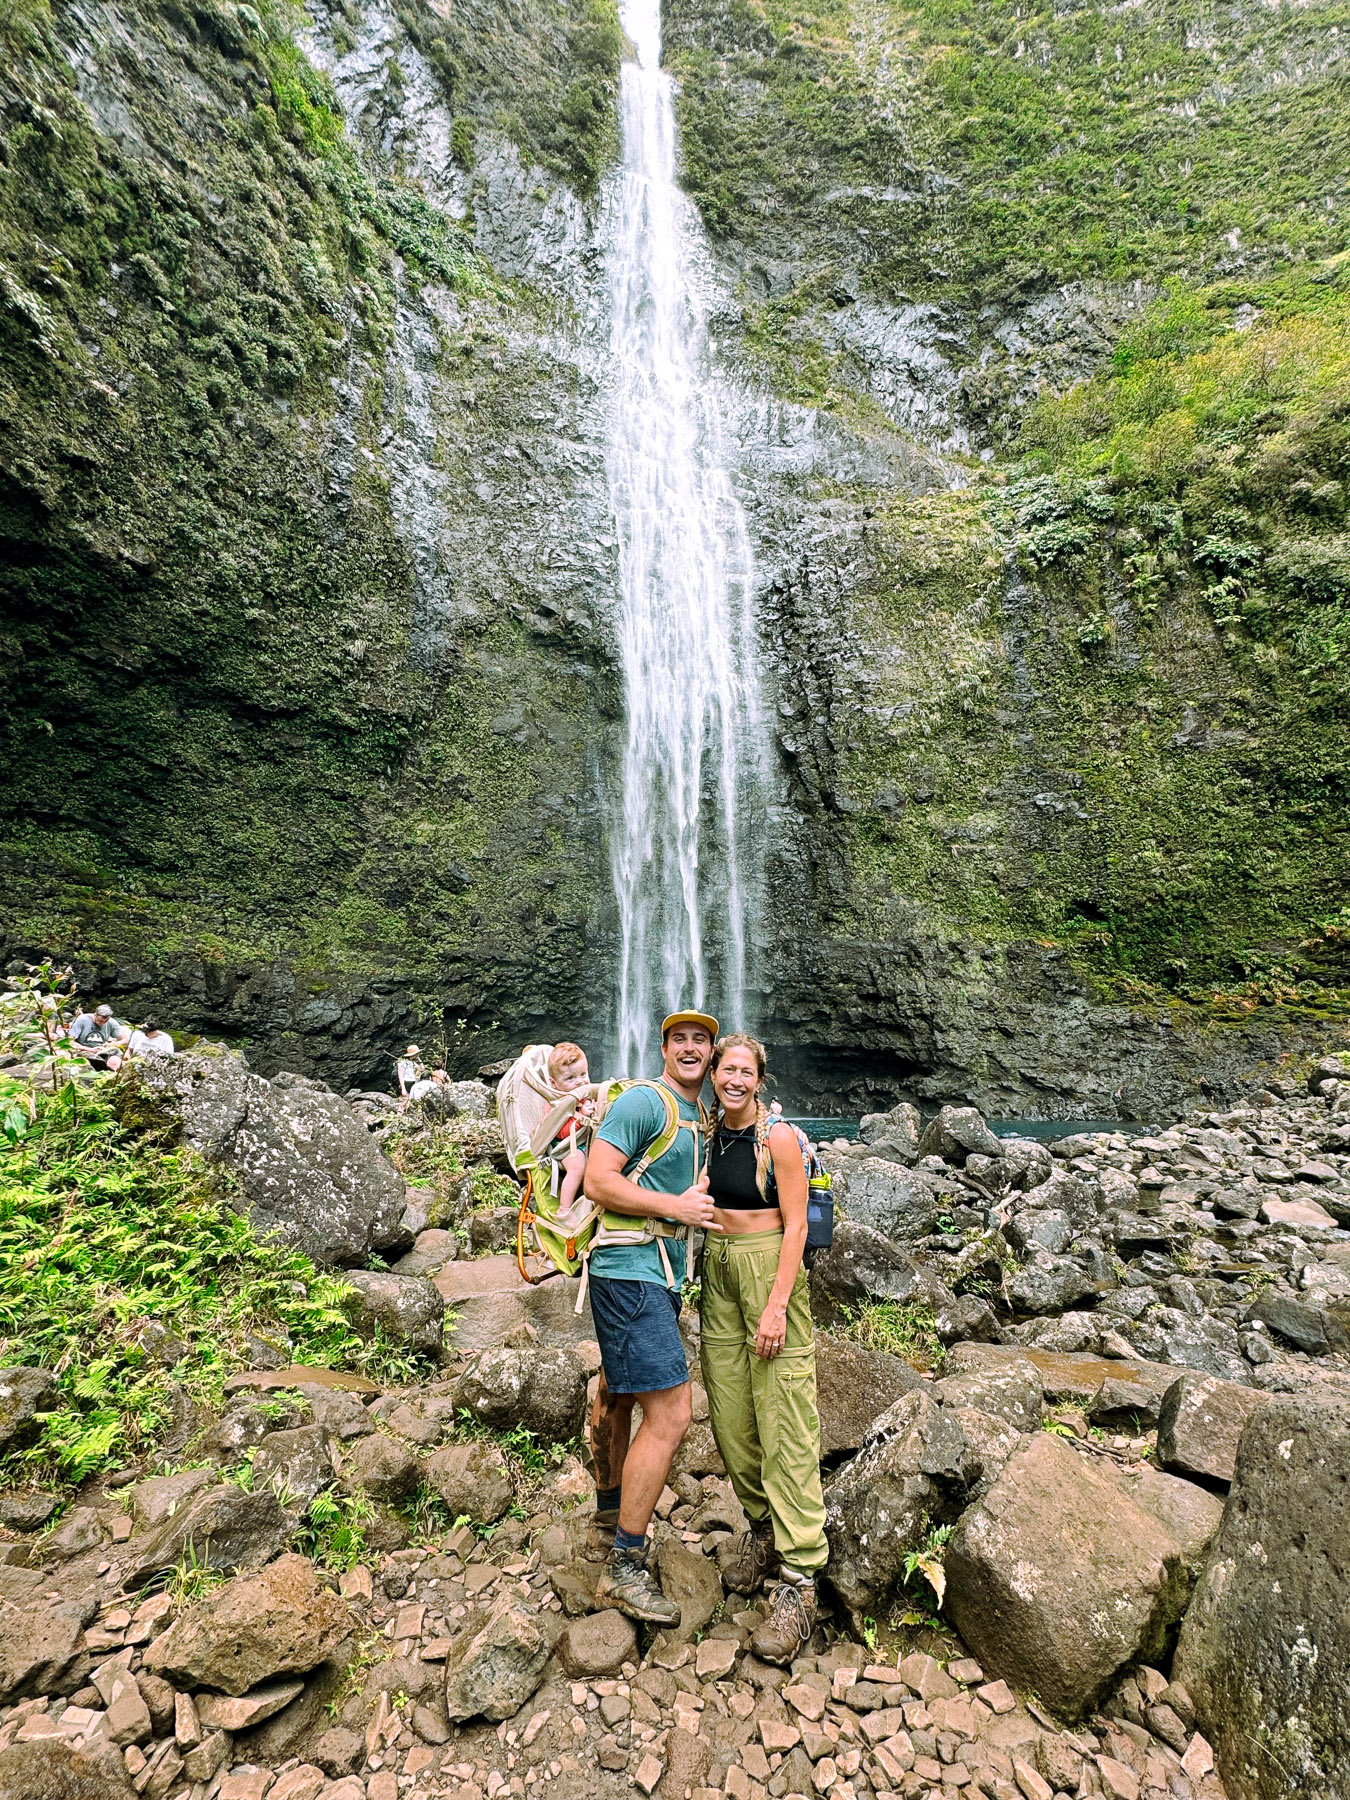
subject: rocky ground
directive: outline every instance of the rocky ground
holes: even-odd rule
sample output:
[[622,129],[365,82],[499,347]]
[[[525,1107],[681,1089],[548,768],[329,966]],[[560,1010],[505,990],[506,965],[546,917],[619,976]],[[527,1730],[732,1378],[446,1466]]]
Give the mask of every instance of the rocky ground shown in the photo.
[[[223,1409],[176,1450],[93,1476],[72,1496],[15,1484],[0,1498],[0,1800],[382,1800],[640,1792],[667,1800],[904,1796],[906,1800],[1049,1800],[1061,1796],[1194,1800],[1345,1793],[1350,1761],[1334,1683],[1347,1651],[1341,1526],[1350,1449],[1350,1064],[1314,1067],[1305,1086],[1142,1137],[1087,1133],[1047,1146],[995,1136],[972,1109],[946,1108],[927,1126],[906,1106],[864,1121],[860,1143],[831,1148],[839,1210],[834,1246],[812,1269],[831,1558],[824,1616],[806,1655],[783,1671],[748,1653],[761,1605],[725,1591],[719,1561],[744,1521],[712,1442],[703,1393],[655,1522],[655,1556],[682,1626],[654,1635],[593,1604],[603,1556],[579,1439],[598,1352],[572,1283],[521,1284],[506,1246],[508,1210],[467,1212],[468,1178],[416,1184],[392,1207],[388,1103],[289,1078],[266,1083],[232,1057],[200,1055],[149,1076],[137,1100],[234,1173],[243,1201],[338,1265],[381,1242],[384,1267],[348,1269],[352,1311],[437,1366],[432,1378],[396,1388],[312,1368],[259,1366],[228,1381]],[[55,1401],[50,1372],[14,1366],[0,1376],[2,1450],[21,1450]],[[461,1083],[459,1140],[487,1164],[501,1155],[483,1088]],[[697,1384],[697,1315],[685,1314]]]

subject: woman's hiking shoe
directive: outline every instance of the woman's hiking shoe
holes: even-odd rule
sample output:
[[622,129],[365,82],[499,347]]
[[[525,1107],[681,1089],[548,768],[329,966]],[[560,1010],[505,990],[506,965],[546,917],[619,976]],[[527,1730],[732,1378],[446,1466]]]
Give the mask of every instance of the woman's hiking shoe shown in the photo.
[[681,1616],[681,1608],[664,1596],[649,1568],[645,1549],[622,1549],[617,1547],[611,1550],[609,1562],[596,1587],[596,1608],[613,1607],[633,1619],[662,1626],[678,1626]]
[[816,1616],[816,1589],[813,1581],[796,1582],[785,1579],[775,1587],[769,1617],[752,1635],[750,1647],[755,1656],[769,1663],[785,1666],[802,1654],[813,1632]]
[[733,1543],[721,1564],[720,1571],[725,1585],[734,1592],[744,1595],[754,1594],[769,1576],[778,1572],[779,1560],[775,1547],[772,1521],[767,1519],[754,1524]]

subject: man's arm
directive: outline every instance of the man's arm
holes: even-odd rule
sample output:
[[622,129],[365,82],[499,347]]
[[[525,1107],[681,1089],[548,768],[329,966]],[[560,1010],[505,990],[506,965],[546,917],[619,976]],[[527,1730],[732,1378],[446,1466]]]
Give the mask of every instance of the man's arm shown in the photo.
[[608,1209],[626,1216],[665,1219],[707,1229],[712,1225],[713,1205],[706,1192],[707,1179],[705,1174],[695,1186],[678,1195],[666,1194],[643,1188],[625,1176],[622,1171],[630,1158],[617,1146],[598,1138],[593,1144],[588,1158],[584,1183],[587,1198]]

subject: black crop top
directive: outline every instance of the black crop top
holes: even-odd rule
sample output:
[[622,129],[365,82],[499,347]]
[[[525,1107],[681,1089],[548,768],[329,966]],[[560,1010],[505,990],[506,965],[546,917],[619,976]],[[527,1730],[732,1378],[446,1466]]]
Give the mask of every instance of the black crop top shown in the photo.
[[756,1181],[755,1127],[747,1126],[736,1132],[723,1127],[711,1140],[707,1162],[710,1195],[715,1205],[732,1210],[778,1210],[775,1172],[770,1167],[766,1196],[760,1196]]

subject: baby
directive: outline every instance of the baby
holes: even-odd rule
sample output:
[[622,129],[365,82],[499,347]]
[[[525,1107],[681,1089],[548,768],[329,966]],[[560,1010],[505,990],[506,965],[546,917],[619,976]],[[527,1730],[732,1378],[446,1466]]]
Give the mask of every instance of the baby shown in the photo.
[[[588,1093],[578,1099],[574,1113],[565,1123],[554,1143],[561,1143],[572,1138],[573,1148],[560,1159],[564,1178],[559,1193],[559,1211],[564,1214],[580,1192],[586,1164],[586,1152],[576,1143],[574,1134],[590,1117],[594,1108],[594,1095]],[[588,1064],[585,1054],[576,1043],[564,1042],[554,1047],[548,1058],[548,1074],[552,1086],[561,1093],[580,1093],[590,1086]]]

